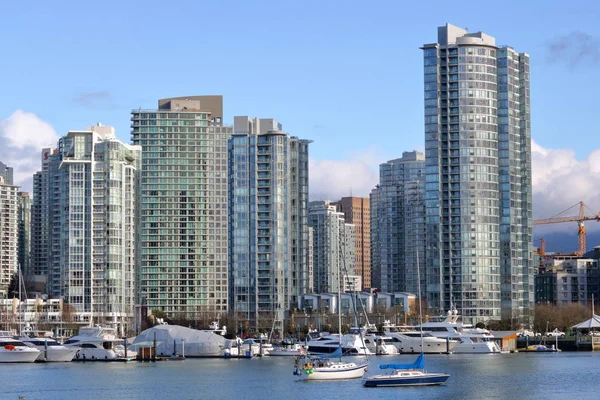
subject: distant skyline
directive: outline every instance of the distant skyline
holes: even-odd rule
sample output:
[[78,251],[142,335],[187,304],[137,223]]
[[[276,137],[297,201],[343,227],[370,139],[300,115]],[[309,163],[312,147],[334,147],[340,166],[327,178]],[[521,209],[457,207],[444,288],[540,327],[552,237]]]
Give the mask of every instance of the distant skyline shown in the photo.
[[[412,150],[424,150],[423,117],[422,44],[436,41],[436,27],[450,23],[494,36],[499,44],[506,44],[531,55],[531,99],[534,175],[534,218],[550,217],[583,199],[595,210],[600,210],[600,191],[595,190],[600,174],[600,146],[596,145],[597,129],[591,122],[596,113],[600,79],[596,73],[600,63],[600,29],[597,24],[600,5],[590,1],[503,2],[503,7],[484,2],[475,7],[459,7],[442,2],[408,4],[393,2],[330,1],[325,3],[310,0],[296,4],[267,1],[252,3],[226,1],[210,3],[183,1],[174,4],[152,1],[63,2],[58,4],[39,1],[2,4],[0,32],[4,38],[0,111],[0,160],[15,169],[15,182],[30,191],[32,173],[40,168],[41,147],[55,146],[59,135],[100,122],[116,127],[118,138],[130,143],[130,109],[155,107],[157,97],[223,94],[225,123],[232,124],[234,115],[279,119],[288,134],[315,141],[311,146],[311,199],[337,199],[345,195],[366,196],[378,180],[378,165]],[[544,228],[572,232],[574,228],[567,224]]]

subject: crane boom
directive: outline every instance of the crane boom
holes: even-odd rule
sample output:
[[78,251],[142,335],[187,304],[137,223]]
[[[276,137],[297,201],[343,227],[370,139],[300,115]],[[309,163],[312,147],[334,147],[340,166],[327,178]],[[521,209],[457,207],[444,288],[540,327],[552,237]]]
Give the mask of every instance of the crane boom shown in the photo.
[[594,216],[585,216],[585,205],[582,200],[579,204],[579,216],[560,217],[545,219],[534,220],[533,223],[535,225],[539,225],[555,223],[572,222],[578,222],[578,251],[573,254],[580,256],[584,254],[586,250],[586,230],[585,226],[584,221],[596,221],[600,222],[600,213],[598,213]]

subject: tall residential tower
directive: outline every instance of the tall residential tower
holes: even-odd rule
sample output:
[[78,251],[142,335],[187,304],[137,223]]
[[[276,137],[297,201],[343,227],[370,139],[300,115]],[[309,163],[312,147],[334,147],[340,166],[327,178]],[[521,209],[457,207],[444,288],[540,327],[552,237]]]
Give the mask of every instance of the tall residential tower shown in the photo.
[[424,282],[426,277],[425,270],[425,209],[424,198],[425,176],[425,159],[422,153],[414,151],[404,152],[402,158],[392,160],[380,165],[380,183],[373,191],[371,196],[372,214],[371,231],[377,240],[372,242],[373,281],[377,283],[376,287],[385,292],[403,292],[418,293],[417,264],[421,271],[422,293],[425,294]]
[[19,187],[5,182],[5,177],[0,174],[0,298],[6,298],[11,278],[17,273],[18,261],[18,257],[17,253],[18,247],[18,205],[17,192]]
[[424,45],[425,119],[427,238],[427,289],[429,306],[441,312],[455,306],[469,323],[501,318],[528,325],[534,301],[532,252],[531,144],[529,102],[529,56],[504,46],[497,46],[494,38],[481,32],[469,33],[463,29],[448,24],[438,29],[438,42]]
[[234,134],[229,143],[229,242],[230,307],[236,320],[248,320],[251,326],[257,329],[270,329],[274,326],[281,331],[285,311],[298,306],[299,296],[307,290],[308,276],[309,235],[307,222],[308,206],[308,145],[310,141],[292,137],[281,131],[281,125],[273,119],[253,119],[246,117],[234,117]]
[[132,110],[131,115],[132,127],[131,142],[142,147],[139,234],[137,243],[139,256],[137,294],[139,303],[146,305],[151,309],[165,311],[171,318],[186,319],[210,319],[226,314],[228,307],[228,187],[227,144],[232,132],[231,126],[222,126],[222,96],[192,96],[158,100],[158,110]]
[[354,197],[344,197],[339,201],[334,203],[339,211],[345,214],[345,222],[355,225],[355,251],[356,261],[354,269],[356,274],[361,277],[362,285],[362,289],[366,289],[371,288],[371,250],[370,246],[371,238],[370,226],[371,222],[370,211],[370,201],[368,198]]

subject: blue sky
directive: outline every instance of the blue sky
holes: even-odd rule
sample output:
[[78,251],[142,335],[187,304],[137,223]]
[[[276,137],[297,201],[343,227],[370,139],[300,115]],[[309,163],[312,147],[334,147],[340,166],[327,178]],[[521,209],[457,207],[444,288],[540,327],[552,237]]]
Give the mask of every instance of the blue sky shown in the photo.
[[[461,3],[442,1],[414,2],[390,1],[158,1],[37,1],[3,3],[0,7],[0,35],[2,43],[0,121],[8,119],[17,109],[32,113],[50,125],[58,135],[99,122],[116,127],[119,138],[129,142],[129,113],[132,108],[154,108],[161,97],[207,94],[224,94],[225,121],[231,122],[235,114],[277,118],[291,135],[314,140],[310,153],[317,167],[330,160],[337,168],[368,166],[371,170],[367,180],[377,175],[376,164],[401,155],[402,151],[423,148],[423,121],[422,44],[436,41],[437,27],[449,23],[495,36],[498,44],[506,44],[531,55],[532,134],[537,144],[548,149],[571,149],[568,162],[578,168],[597,146],[598,128],[591,121],[597,114],[597,95],[600,91],[600,28],[598,22],[600,7],[596,1],[486,1]],[[341,188],[362,184],[350,182],[338,182]],[[552,165],[552,151],[543,160]],[[367,182],[358,194],[366,195]],[[337,194],[323,191],[323,197]]]

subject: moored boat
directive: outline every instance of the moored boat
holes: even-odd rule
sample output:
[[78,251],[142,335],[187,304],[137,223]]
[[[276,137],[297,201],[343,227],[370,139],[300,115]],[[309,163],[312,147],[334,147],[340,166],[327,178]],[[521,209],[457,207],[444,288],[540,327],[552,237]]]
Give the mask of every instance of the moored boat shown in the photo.
[[40,354],[40,351],[32,347],[30,347],[21,341],[13,339],[11,332],[7,331],[0,331],[0,363],[25,363],[34,362]]

